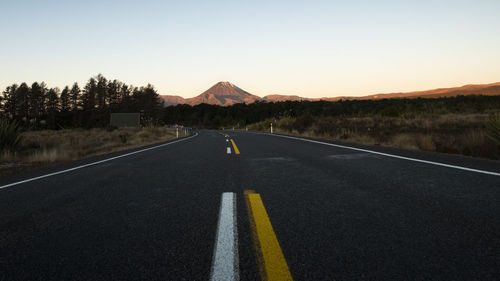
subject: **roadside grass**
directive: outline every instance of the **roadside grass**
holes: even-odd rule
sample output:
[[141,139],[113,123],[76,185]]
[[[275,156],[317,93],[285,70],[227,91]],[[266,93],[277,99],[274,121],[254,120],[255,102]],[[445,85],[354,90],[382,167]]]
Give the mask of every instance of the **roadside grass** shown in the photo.
[[69,129],[53,131],[52,130],[34,131],[27,131],[20,134],[20,141],[14,151],[9,150],[5,150],[0,153],[0,175],[4,172],[8,174],[8,171],[1,171],[17,167],[42,166],[49,164],[76,160],[90,157],[139,147],[169,140],[176,138],[176,134],[175,129],[163,127],[148,127],[144,128],[102,128],[86,130],[84,129]]
[[272,121],[276,133],[299,136],[366,145],[378,145],[406,149],[458,154],[491,159],[500,159],[500,118],[492,118],[490,114],[428,114],[424,115],[404,115],[397,117],[379,115],[358,117],[315,117],[297,121],[298,118],[287,117],[279,120],[267,120],[247,126],[250,130],[261,131],[269,131],[269,123]]
[[16,121],[11,121],[0,117],[0,152],[10,151],[14,151],[17,147],[21,139],[21,129]]

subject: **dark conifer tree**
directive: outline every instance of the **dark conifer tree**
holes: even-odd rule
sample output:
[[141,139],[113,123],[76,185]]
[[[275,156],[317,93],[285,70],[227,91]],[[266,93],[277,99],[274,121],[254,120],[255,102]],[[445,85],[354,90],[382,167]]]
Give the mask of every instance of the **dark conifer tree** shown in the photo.
[[49,115],[54,114],[58,112],[60,107],[59,92],[60,92],[59,88],[52,88],[47,92],[46,101],[46,108],[47,112]]
[[61,112],[66,112],[70,110],[70,90],[68,86],[64,86],[66,87],[62,90],[60,97],[60,106]]
[[29,121],[28,117],[29,109],[30,101],[29,103],[30,95],[30,90],[29,86],[25,83],[21,83],[17,89],[15,94],[16,96],[16,113],[17,119],[23,122],[23,123],[27,123]]
[[158,94],[152,85],[148,84],[146,87],[136,88],[134,91],[132,98],[135,111],[140,111],[143,115],[144,120],[149,124],[157,122],[160,116],[162,105],[161,101]]
[[60,107],[59,94],[59,89],[57,88],[52,88],[48,90],[46,97],[46,106],[47,116],[49,128],[54,129],[56,128],[56,115],[58,112]]
[[75,82],[72,87],[70,91],[70,102],[71,110],[74,111],[78,109],[79,107],[80,101],[80,97],[81,91],[78,85],[79,84]]
[[108,82],[107,91],[107,95],[108,99],[107,103],[108,103],[111,110],[111,111],[115,111],[119,108],[120,104],[120,91],[122,84],[122,83],[115,79],[116,80],[110,81]]
[[4,113],[6,117],[12,119],[16,117],[16,109],[17,99],[16,92],[18,87],[17,83],[7,87],[3,93],[3,103]]
[[31,87],[30,92],[30,117],[35,119],[35,122],[43,116],[45,112],[44,107],[45,92],[46,92],[45,84],[42,82],[40,85],[38,82],[34,82]]
[[94,110],[96,103],[96,89],[97,83],[96,81],[93,77],[89,79],[89,80],[85,86],[83,91],[82,100],[83,110],[87,112]]
[[107,79],[101,74],[100,74],[96,77],[97,83],[96,87],[97,101],[97,106],[100,111],[104,111],[107,107]]

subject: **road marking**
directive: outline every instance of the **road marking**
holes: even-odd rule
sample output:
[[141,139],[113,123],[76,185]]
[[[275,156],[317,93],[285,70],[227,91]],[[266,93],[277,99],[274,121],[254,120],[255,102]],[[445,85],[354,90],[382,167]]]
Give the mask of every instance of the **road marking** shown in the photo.
[[231,148],[229,147],[227,147],[227,154],[231,154]]
[[254,219],[251,210],[250,212],[251,208],[248,195],[256,192],[253,190],[244,190],[244,199],[247,212],[249,221],[252,238],[253,245],[256,259],[257,259],[257,264],[259,269],[260,277],[261,275],[261,280],[265,280],[266,275],[263,261],[262,256],[260,249],[259,240],[258,242]]
[[235,153],[236,154],[240,154],[240,152],[235,143],[233,139],[230,140],[233,146]]
[[214,252],[212,268],[210,280],[213,281],[219,280],[224,281],[239,281],[239,267],[238,244],[237,228],[236,205],[236,194],[231,192],[224,192],[222,195],[220,211],[219,215],[218,228],[216,234],[216,240]]
[[273,281],[278,281],[293,280],[280,246],[260,196],[260,195],[249,190],[244,192],[247,208],[249,214],[250,224],[252,231],[252,235],[256,251],[257,261],[262,280]]
[[294,137],[274,134],[260,133],[254,133],[259,134],[277,137],[287,138],[325,145],[341,148],[364,152],[385,156],[400,159],[417,162],[434,165],[451,168],[472,172],[491,175],[496,176],[500,176],[500,173],[482,170],[470,168],[448,164],[430,161],[413,158],[396,155],[385,153],[364,149],[341,145],[312,140]]
[[52,176],[68,172],[87,167],[99,164],[120,158],[147,151],[165,146],[184,141],[198,136],[198,133],[195,133],[195,135],[185,138],[170,142],[159,145],[152,147],[136,151],[113,157],[98,161],[75,167],[52,173],[47,174],[40,176],[24,180],[0,186],[0,190],[1,189],[21,184]]

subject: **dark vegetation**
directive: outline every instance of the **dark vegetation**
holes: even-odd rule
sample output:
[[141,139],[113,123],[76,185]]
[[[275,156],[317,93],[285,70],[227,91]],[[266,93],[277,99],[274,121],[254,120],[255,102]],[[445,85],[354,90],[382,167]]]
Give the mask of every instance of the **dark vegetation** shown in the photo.
[[462,154],[489,158],[500,159],[500,96],[484,96],[479,92],[475,95],[454,97],[368,100],[314,101],[257,102],[250,104],[237,104],[227,107],[205,104],[193,106],[187,105],[180,105],[165,107],[153,86],[136,87],[98,75],[89,79],[82,89],[77,83],[60,89],[56,88],[49,88],[43,83],[33,83],[30,87],[25,83],[8,86],[0,98],[0,136],[2,144],[1,151],[12,151],[20,143],[20,131],[55,130],[78,128],[103,128],[110,131],[114,130],[108,126],[111,112],[141,112],[141,124],[146,127],[179,124],[190,127],[216,129],[229,128],[267,131],[272,121],[276,132],[372,145],[384,145],[404,148]]
[[243,128],[248,125],[267,120],[279,120],[283,118],[296,118],[295,123],[290,125],[296,130],[302,131],[308,128],[315,119],[329,117],[345,117],[373,117],[410,119],[423,116],[434,117],[446,114],[494,114],[500,112],[500,96],[478,96],[462,96],[442,98],[426,99],[422,98],[410,99],[357,100],[348,100],[335,102],[323,101],[290,101],[274,103],[262,102],[257,102],[250,104],[238,104],[226,107],[204,104],[194,106],[184,105],[170,106],[165,109],[163,119],[165,123],[170,124],[175,123],[204,128],[236,127]]
[[18,145],[21,139],[20,135],[21,131],[16,121],[9,121],[4,119],[0,119],[0,152],[5,151],[14,151]]
[[45,83],[34,82],[31,86],[25,83],[11,85],[4,90],[0,99],[0,117],[4,120],[16,121],[19,126],[25,129],[34,130],[44,129],[85,128],[104,127],[109,124],[110,113],[117,112],[141,112],[144,125],[149,125],[159,123],[163,106],[158,94],[151,84],[144,87],[136,87],[128,85],[117,80],[107,80],[103,75],[98,75],[89,79],[82,89],[76,82],[71,86],[66,86],[61,90],[57,88],[48,88]]
[[[82,88],[76,83],[61,90],[57,88],[48,88],[45,83],[34,82],[30,86],[26,83],[16,84],[7,87],[0,97],[0,176],[55,163],[80,159],[106,153],[132,148],[175,138],[175,129],[156,126],[162,124],[161,120],[163,104],[153,86],[137,87],[131,86],[116,80],[108,80],[102,75],[90,78]],[[143,128],[114,128],[109,126],[110,112],[140,112]]]
[[250,104],[237,104],[229,107],[201,104],[196,106],[180,105],[169,107],[164,110],[164,122],[170,124],[175,123],[204,128],[248,129],[268,132],[272,121],[275,132],[329,140],[371,145],[378,145],[458,154],[495,159],[500,159],[500,96],[484,96],[479,95],[435,98],[365,100],[348,100],[335,102],[319,101],[291,101],[274,103],[258,102]]

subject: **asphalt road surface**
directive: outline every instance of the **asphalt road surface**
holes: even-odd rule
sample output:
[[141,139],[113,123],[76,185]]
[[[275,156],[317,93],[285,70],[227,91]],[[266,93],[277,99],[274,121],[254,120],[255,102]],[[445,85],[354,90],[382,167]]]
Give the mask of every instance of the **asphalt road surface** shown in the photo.
[[[390,154],[384,155],[288,138],[243,132],[200,131],[196,136],[163,146],[109,160],[104,157],[69,164],[0,180],[2,186],[76,167],[72,170],[0,188],[0,280],[238,280],[260,280],[260,276],[267,274],[269,280],[371,280],[500,280],[500,162],[378,148],[368,148]],[[396,158],[391,155],[403,155],[411,159]],[[414,157],[431,162],[415,162]]]

